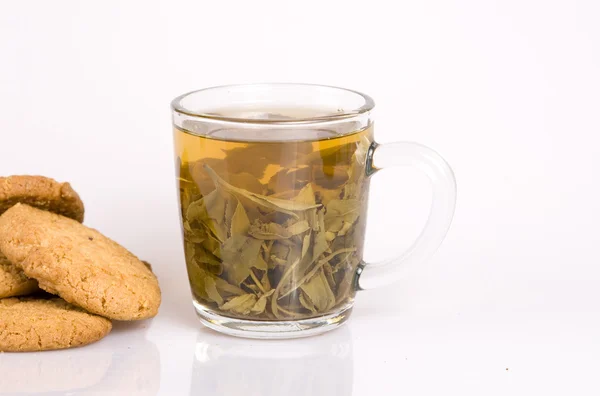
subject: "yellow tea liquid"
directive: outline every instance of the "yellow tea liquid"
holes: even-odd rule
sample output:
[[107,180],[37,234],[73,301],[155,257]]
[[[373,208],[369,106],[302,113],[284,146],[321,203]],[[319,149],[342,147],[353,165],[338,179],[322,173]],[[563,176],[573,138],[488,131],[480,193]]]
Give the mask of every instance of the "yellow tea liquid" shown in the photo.
[[[352,302],[355,292],[355,274],[362,257],[369,180],[365,174],[365,162],[368,149],[372,141],[372,129],[368,128],[340,136],[332,131],[312,130],[282,131],[279,137],[272,131],[222,130],[207,136],[201,136],[179,128],[174,128],[186,263],[195,302],[220,315],[253,320],[291,320],[315,317],[338,311]],[[267,132],[270,138],[279,141],[266,141]]]

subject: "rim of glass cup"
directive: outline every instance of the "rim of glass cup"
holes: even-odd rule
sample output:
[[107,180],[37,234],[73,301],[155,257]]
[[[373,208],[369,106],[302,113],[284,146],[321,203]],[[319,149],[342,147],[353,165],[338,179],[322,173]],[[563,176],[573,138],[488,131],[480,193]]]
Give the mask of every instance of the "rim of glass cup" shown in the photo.
[[[235,84],[214,86],[188,92],[179,96],[172,100],[171,107],[174,112],[201,119],[234,123],[253,124],[269,124],[274,125],[316,123],[343,120],[367,114],[373,110],[375,106],[374,100],[369,96],[358,91],[329,85],[302,83],[278,83],[267,83]],[[332,114],[309,117],[294,118],[289,120],[240,117],[225,116],[217,114],[200,111],[194,111],[189,109],[182,105],[182,101],[192,95],[203,93],[210,93],[210,91],[245,88],[250,89],[254,87],[263,89],[269,87],[307,88],[335,90],[346,94],[360,97],[363,105]]]

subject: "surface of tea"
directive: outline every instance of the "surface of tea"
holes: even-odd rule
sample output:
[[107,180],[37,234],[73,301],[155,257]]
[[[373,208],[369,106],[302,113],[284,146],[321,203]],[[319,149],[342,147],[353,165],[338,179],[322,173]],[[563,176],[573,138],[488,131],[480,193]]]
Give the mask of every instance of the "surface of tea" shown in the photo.
[[369,179],[365,176],[365,159],[373,137],[371,128],[340,136],[328,131],[305,130],[308,140],[257,141],[243,138],[246,131],[222,131],[209,136],[200,136],[175,128],[175,140],[179,173],[179,186],[186,261],[191,286],[196,302],[211,311],[226,316],[257,320],[292,320],[320,316],[335,312],[351,304],[355,293],[354,278],[362,256]]

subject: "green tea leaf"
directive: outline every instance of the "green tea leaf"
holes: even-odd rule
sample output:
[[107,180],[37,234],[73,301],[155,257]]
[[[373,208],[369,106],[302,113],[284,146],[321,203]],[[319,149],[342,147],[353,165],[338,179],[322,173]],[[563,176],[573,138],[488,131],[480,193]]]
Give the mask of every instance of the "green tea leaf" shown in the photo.
[[337,235],[339,236],[343,236],[350,231],[353,226],[354,222],[354,221],[352,222],[344,222],[342,228],[338,231]]
[[249,237],[234,235],[226,241],[223,247],[222,257],[224,266],[226,270],[227,279],[234,284],[239,285],[250,275],[250,268],[258,266],[261,269],[266,269],[266,264],[261,257],[259,262],[260,252],[262,241]]
[[[292,293],[299,287],[307,282],[308,280],[313,278],[317,272],[321,271],[323,266],[335,257],[341,254],[346,253],[352,253],[356,251],[355,246],[350,248],[344,248],[334,252],[320,260],[318,262],[314,267],[298,280],[291,284],[289,288],[281,288],[280,293],[278,293],[279,298],[282,298]],[[300,266],[299,273],[304,274],[305,270],[309,268],[309,266]]]
[[360,183],[361,179],[365,177],[366,169],[364,166],[357,161],[353,160],[348,170],[348,180],[347,185],[352,185],[356,186]]
[[298,188],[311,180],[311,169],[307,166],[302,168],[293,168],[295,169],[284,168],[280,170],[271,177],[268,183],[268,189],[271,191],[280,191],[284,188]]
[[[181,211],[185,214],[190,203],[197,199],[194,195],[195,195],[194,186],[193,182],[190,182],[191,177],[188,175],[179,174],[180,196],[180,207]],[[181,171],[181,164],[180,169]]]
[[[263,287],[263,286],[260,280],[257,276],[254,270],[251,268],[249,272],[250,272],[250,276],[252,280],[254,283],[254,285],[249,284],[251,285],[245,284],[249,287],[251,287],[255,286],[257,292],[259,291],[263,293],[267,292],[266,291]],[[258,257],[262,260],[262,255]]]
[[295,243],[289,239],[280,239],[276,241],[276,242],[280,244],[290,248],[296,245],[295,244]]
[[184,250],[186,262],[192,262],[194,257],[196,253],[196,244],[188,241],[184,239]]
[[219,223],[223,222],[223,218],[225,211],[225,201],[221,195],[216,190],[205,196],[198,202],[202,201],[206,211],[206,216],[211,219]]
[[[252,238],[248,238],[241,250],[240,260],[245,263],[250,267],[256,267],[259,259],[262,260],[262,256],[260,253],[262,242],[263,241]],[[262,269],[266,269],[266,265],[261,265]]]
[[215,282],[217,289],[220,293],[221,294],[225,296],[228,295],[241,295],[245,293],[243,290],[236,286],[232,285],[223,279],[219,277],[212,277],[212,278]]
[[287,283],[290,277],[294,272],[297,266],[301,261],[298,259],[289,265],[282,276],[280,281],[278,285],[275,289],[275,291],[271,300],[271,310],[273,314],[274,314],[276,318],[280,318],[279,311],[279,306],[277,301],[281,292],[283,288]]
[[307,231],[311,228],[307,221],[306,220],[302,220],[287,226],[286,231],[292,236],[298,235],[303,233]]
[[348,171],[348,181],[344,187],[344,198],[349,199],[356,199],[360,198],[361,192],[361,186],[363,185],[363,181],[366,177],[366,158],[371,142],[365,138],[356,143],[356,149],[352,157]]
[[268,268],[267,262],[266,262],[261,254],[258,254],[257,260],[256,261],[253,266],[255,268],[266,271]]
[[[294,267],[294,278],[288,276],[287,278],[283,277],[279,282],[281,296],[286,296],[293,292],[299,285],[297,278],[303,277],[306,272],[317,261],[321,255],[327,251],[328,245],[323,231],[312,232],[312,248],[309,247],[307,253],[303,256],[301,247],[297,244],[290,244],[290,251],[284,266],[288,268]],[[324,222],[323,211],[319,211],[318,218],[319,228],[324,227],[323,222]],[[290,240],[282,240],[279,242],[285,242]],[[288,282],[288,278],[293,280]],[[286,270],[286,274],[290,275]]]
[[247,315],[255,305],[257,301],[256,295],[252,294],[245,294],[233,298],[219,307],[223,310],[230,311],[241,314]]
[[216,283],[213,278],[209,277],[206,277],[204,281],[204,282],[206,293],[210,299],[217,303],[219,306],[223,304],[224,301],[222,297],[219,293],[216,286]]
[[360,201],[353,199],[347,199],[341,200],[338,199],[330,201],[327,205],[327,211],[325,215],[325,226],[328,231],[336,233],[344,232],[340,235],[344,235],[357,219],[360,213]]
[[314,192],[312,187],[312,183],[308,183],[300,190],[298,194],[293,200],[296,202],[303,204],[310,205],[316,205]]
[[265,273],[262,278],[261,281],[263,288],[266,292],[271,291],[272,289],[271,283],[267,273]]
[[283,259],[280,258],[275,255],[271,255],[271,260],[276,264],[281,265],[285,265],[287,262],[287,260]]
[[314,231],[318,230],[319,224],[318,226],[317,209],[309,209],[304,214],[307,221],[310,226]]
[[204,171],[204,165],[206,164],[216,171],[222,173],[226,171],[226,167],[222,159],[212,158],[204,158],[190,164],[190,170],[191,176],[200,194],[207,195],[216,189],[211,177]]
[[360,208],[360,201],[353,199],[346,199],[344,200],[334,200],[328,203],[327,207],[327,211],[325,217],[325,221],[332,217],[342,217],[355,218],[358,216],[358,212]]
[[245,197],[257,204],[266,208],[284,212],[296,217],[295,211],[301,211],[320,206],[316,204],[312,205],[304,204],[292,201],[274,198],[250,192],[240,188],[238,188],[226,182],[221,178],[206,164],[205,168],[214,181],[215,185],[220,186],[231,193]]
[[317,216],[318,230],[321,231],[325,232],[326,231],[325,224],[325,213],[323,210],[319,210],[318,212],[317,210]]
[[302,247],[298,244],[294,244],[290,246],[290,248],[286,261],[286,265],[292,265],[296,260],[300,260],[302,263],[301,256],[301,251]]
[[326,236],[323,211],[319,211],[318,214],[319,231],[315,232],[314,235],[313,249],[312,256],[314,260],[318,259],[328,248],[328,244]]
[[193,222],[195,221],[202,222],[209,219],[206,209],[203,198],[200,199],[189,204],[185,215],[185,219],[189,222]]
[[270,256],[271,260],[273,260],[278,264],[285,264],[290,250],[291,249],[278,241],[276,241],[273,245],[270,250]]
[[302,233],[311,228],[306,220],[302,220],[292,224],[286,228],[277,223],[272,222],[270,223],[255,223],[250,227],[249,234],[258,239],[267,240],[287,239],[291,237]]
[[196,263],[201,267],[205,267],[205,269],[214,274],[219,275],[223,272],[223,267],[221,261],[215,256],[211,253],[206,251],[202,245],[196,245],[194,253],[194,259]]
[[201,199],[190,204],[187,210],[186,219],[189,222],[198,222],[207,227],[214,236],[220,241],[224,241],[226,237],[226,233],[222,225],[224,223],[225,205],[225,201],[221,195],[216,190]]
[[[253,293],[258,295],[261,291],[261,290],[256,284],[248,283],[248,281],[247,281],[242,285],[247,289],[248,289]],[[250,273],[252,273],[251,271]]]
[[234,259],[230,255],[241,250],[245,243],[247,242],[248,238],[247,236],[240,234],[234,234],[226,240],[222,246],[222,251],[223,249],[224,254],[222,255],[224,259]]
[[304,294],[300,294],[299,299],[299,301],[303,307],[310,311],[312,314],[317,313],[317,310],[312,302],[312,300],[311,302],[307,296],[306,298]]
[[333,276],[333,270],[331,264],[327,261],[323,266],[323,272],[331,289],[333,290],[335,288],[336,284],[335,280]]
[[263,258],[267,264],[270,259],[270,252],[273,245],[275,241],[273,240],[269,241],[264,241],[261,246]]
[[238,205],[239,205],[239,202],[235,196],[230,196],[230,197],[227,201],[226,210],[225,208],[224,228],[229,232],[229,236],[231,236],[231,226],[232,220]]
[[326,232],[325,233],[325,237],[327,242],[331,242],[332,241],[336,238],[336,234],[334,232],[328,231]]
[[195,229],[191,227],[191,226],[186,219],[183,223],[184,235],[184,239],[189,242],[197,243],[201,243],[207,237],[206,233],[203,228],[200,227]]
[[266,223],[254,222],[249,230],[249,234],[255,238],[265,240],[270,240],[285,239],[290,237],[292,235],[287,235],[285,227],[279,224],[274,222]]
[[356,144],[356,150],[354,151],[353,158],[354,160],[364,167],[366,163],[367,159],[367,155],[372,143],[371,143],[370,139],[366,136],[361,136],[360,140]]
[[350,266],[349,266],[351,270],[347,270],[343,273],[343,277],[339,284],[338,288],[337,295],[336,303],[339,304],[350,296],[350,292],[352,289],[353,282],[356,275],[356,268],[358,267],[359,261],[358,259],[354,258]]
[[304,295],[305,301],[309,306],[312,305],[316,311],[323,312],[332,308],[335,304],[335,297],[324,275],[322,269],[319,273],[307,282],[303,284],[300,288]]
[[264,312],[265,311],[267,302],[269,297],[273,294],[275,290],[271,290],[260,296],[260,297],[253,307],[251,308],[251,312],[258,314],[260,314]]
[[[352,267],[351,264],[355,258],[355,250],[347,252],[345,255],[340,255],[335,258],[331,258],[330,262],[332,265],[332,270],[334,274],[339,271],[343,271],[348,270],[352,271]],[[338,250],[339,252],[344,250],[343,248]],[[335,260],[338,263],[334,263]]]
[[309,233],[305,235],[303,239],[302,250],[301,257],[303,258],[306,254],[307,253],[310,246],[311,234]]
[[344,186],[344,192],[343,194],[345,199],[352,199],[357,198],[360,192],[359,188],[359,184],[355,183],[349,183]]
[[205,251],[210,252],[217,257],[220,257],[221,247],[221,243],[218,238],[211,233],[207,233],[207,237],[201,243]]
[[325,205],[332,200],[339,199],[340,197],[340,189],[331,189],[325,188],[315,184],[313,188],[314,188],[316,198],[316,202],[319,202]]
[[212,301],[208,296],[206,292],[205,285],[205,280],[208,276],[206,272],[202,269],[192,260],[188,260],[187,263],[188,276],[193,293],[197,296],[207,301]]
[[242,205],[238,203],[232,218],[231,223],[231,235],[245,235],[248,231],[250,227],[250,222],[247,215],[245,210]]

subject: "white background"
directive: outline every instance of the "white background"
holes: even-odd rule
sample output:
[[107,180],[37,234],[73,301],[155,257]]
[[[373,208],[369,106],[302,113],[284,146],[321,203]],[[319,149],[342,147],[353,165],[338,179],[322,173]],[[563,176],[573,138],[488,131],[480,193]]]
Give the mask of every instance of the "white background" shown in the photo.
[[[600,138],[600,1],[548,0],[296,1],[0,1],[0,174],[42,174],[73,183],[86,202],[86,221],[154,265],[165,297],[158,318],[134,325],[117,324],[113,333],[97,344],[77,350],[24,355],[0,354],[0,392],[72,392],[76,394],[247,395],[415,395],[598,394],[600,362],[600,231]],[[376,99],[378,141],[414,140],[437,149],[455,169],[459,191],[455,221],[436,257],[394,286],[360,293],[350,325],[341,330],[313,339],[270,343],[228,338],[201,328],[192,311],[181,250],[173,166],[169,102],[174,96],[193,89],[222,84],[269,81],[307,82],[341,86],[365,92]],[[426,216],[430,196],[427,180],[416,172],[389,170],[375,176],[371,202],[367,258],[379,259],[412,242]]]

